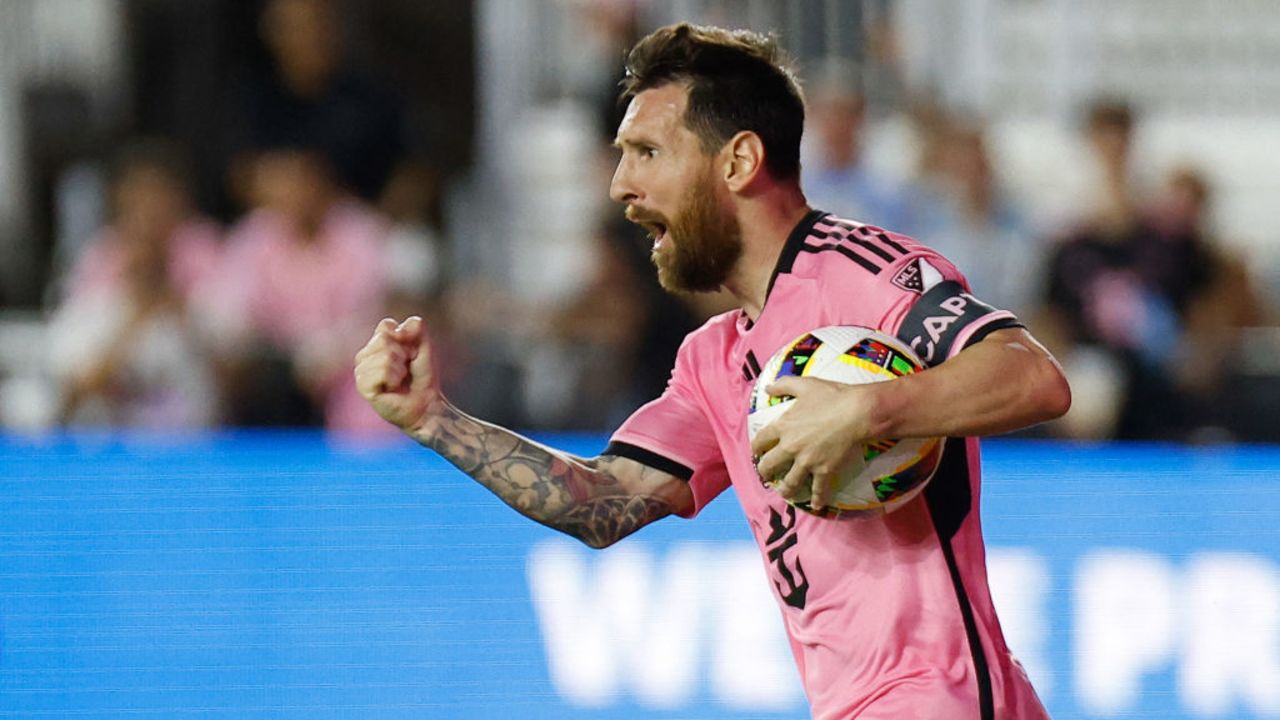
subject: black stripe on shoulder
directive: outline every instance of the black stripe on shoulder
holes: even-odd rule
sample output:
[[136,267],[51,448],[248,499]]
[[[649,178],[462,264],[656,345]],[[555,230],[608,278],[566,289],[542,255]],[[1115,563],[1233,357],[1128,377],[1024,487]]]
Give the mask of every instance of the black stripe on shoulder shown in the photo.
[[652,468],[679,478],[687,482],[691,479],[694,473],[692,469],[678,462],[654,452],[628,443],[617,441],[611,441],[607,447],[601,454],[627,458]]
[[810,210],[791,232],[787,238],[769,281],[766,292],[766,300],[774,285],[778,276],[782,274],[787,274],[791,272],[796,258],[804,245],[804,241],[813,231],[814,225],[828,213],[817,210]]
[[820,245],[804,245],[801,250],[808,253],[817,253],[833,251],[838,253],[853,261],[865,269],[873,274],[880,274],[881,268],[870,260],[857,253],[850,247],[846,245],[835,243],[829,243]]
[[872,227],[866,227],[871,236],[877,239],[882,243],[895,250],[901,255],[905,255],[909,252],[907,248],[895,241],[883,229]]
[[862,227],[866,227],[863,224],[851,222],[847,220],[833,216],[827,219],[826,223],[832,226],[841,228],[847,231],[855,231]]
[[887,232],[880,227],[868,225],[864,225],[856,228],[855,232],[860,235],[869,239],[873,238],[896,251],[901,255],[905,255],[909,252],[904,246],[890,238]]
[[831,224],[839,226],[844,232],[830,232],[815,230],[811,233],[810,237],[821,239],[833,239],[837,241],[846,241],[867,250],[887,263],[891,263],[895,260],[895,256],[886,250],[860,237],[855,237],[852,231],[852,226],[837,220]]
[[899,243],[893,240],[884,229],[876,226],[864,224],[856,224],[836,218],[830,218],[827,223],[847,230],[867,239],[875,239],[895,251],[901,256],[908,254],[909,250]]
[[850,236],[849,241],[862,247],[876,255],[886,262],[894,262],[895,256],[889,252],[875,245],[867,240]]

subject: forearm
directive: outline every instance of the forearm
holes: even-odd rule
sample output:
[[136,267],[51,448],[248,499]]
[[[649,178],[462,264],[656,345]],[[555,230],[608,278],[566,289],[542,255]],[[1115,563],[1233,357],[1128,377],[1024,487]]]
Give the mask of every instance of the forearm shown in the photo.
[[973,436],[1005,433],[1052,419],[1064,414],[1070,403],[1070,393],[1057,362],[1031,336],[1019,331],[1000,331],[934,368],[890,382],[867,387],[872,405],[872,437],[892,437]]
[[448,404],[420,429],[410,433],[418,442],[432,449],[526,517],[579,539],[592,547],[604,547],[630,534],[644,525],[674,512],[673,501],[658,492],[642,493],[630,492],[608,468],[611,458],[584,459],[544,446],[507,429],[475,419]]

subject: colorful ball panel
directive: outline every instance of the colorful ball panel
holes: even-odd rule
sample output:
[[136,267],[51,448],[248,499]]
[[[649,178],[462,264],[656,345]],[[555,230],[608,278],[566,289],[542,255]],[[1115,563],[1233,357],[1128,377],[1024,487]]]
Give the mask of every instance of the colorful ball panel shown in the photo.
[[[924,365],[902,342],[885,334],[865,328],[849,326],[828,326],[803,334],[776,352],[765,365],[753,388],[748,415],[748,433],[752,439],[761,429],[791,409],[794,399],[787,396],[771,396],[764,390],[777,379],[790,376],[811,377],[851,384],[861,384],[890,381],[925,369]],[[940,463],[943,444],[940,438],[887,439],[865,442],[861,456],[839,473],[831,507],[818,514],[826,515],[886,512],[902,505],[921,491]],[[814,512],[805,492],[791,502],[799,509]],[[760,478],[765,487],[772,487],[780,478]]]

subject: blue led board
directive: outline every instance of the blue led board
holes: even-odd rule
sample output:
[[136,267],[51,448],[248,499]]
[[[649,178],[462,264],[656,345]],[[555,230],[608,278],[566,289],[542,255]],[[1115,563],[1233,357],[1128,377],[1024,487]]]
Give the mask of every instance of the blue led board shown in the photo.
[[[807,713],[761,564],[732,495],[723,496],[694,521],[668,519],[605,552],[592,551],[521,517],[431,454],[406,442],[367,448],[328,441],[318,434],[287,433],[159,438],[103,436],[0,438],[0,718],[356,718],[729,718],[799,718]],[[983,511],[993,588],[1009,643],[1022,659],[1055,718],[1280,718],[1280,449],[1091,446],[1005,442],[987,444]],[[552,437],[546,441],[591,455],[605,445],[602,437]]]

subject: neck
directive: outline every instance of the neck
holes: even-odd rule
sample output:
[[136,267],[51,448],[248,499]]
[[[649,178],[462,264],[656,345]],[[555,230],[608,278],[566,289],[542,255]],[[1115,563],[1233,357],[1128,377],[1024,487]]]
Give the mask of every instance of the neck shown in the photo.
[[742,230],[743,254],[723,285],[753,322],[763,309],[772,273],[790,233],[810,210],[802,193],[796,185],[777,185],[756,196],[743,200],[739,208],[739,220]]

